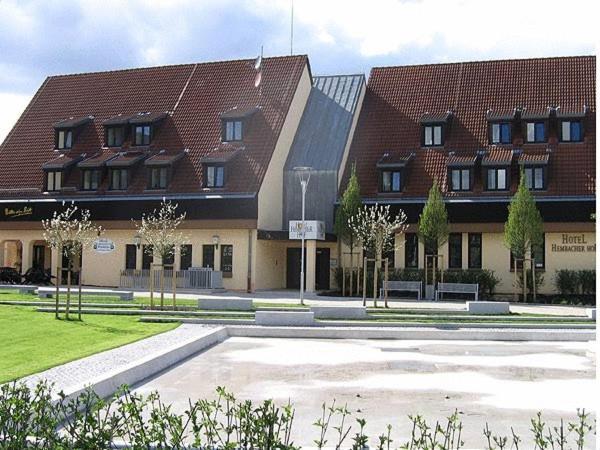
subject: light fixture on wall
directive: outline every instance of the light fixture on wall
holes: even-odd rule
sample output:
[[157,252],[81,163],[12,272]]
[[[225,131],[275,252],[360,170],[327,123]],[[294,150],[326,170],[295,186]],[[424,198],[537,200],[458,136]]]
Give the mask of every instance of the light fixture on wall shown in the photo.
[[220,241],[220,237],[217,235],[213,235],[212,240],[213,238],[213,243],[215,247],[216,251],[218,249]]
[[138,234],[140,233],[136,233],[133,238],[134,244],[135,244],[137,249],[140,249],[141,245],[141,240],[142,240],[140,235]]

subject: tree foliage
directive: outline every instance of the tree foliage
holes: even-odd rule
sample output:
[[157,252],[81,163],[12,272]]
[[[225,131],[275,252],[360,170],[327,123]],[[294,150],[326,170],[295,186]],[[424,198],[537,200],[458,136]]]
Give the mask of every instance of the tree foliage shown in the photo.
[[347,186],[343,194],[338,208],[336,214],[334,228],[336,234],[352,251],[356,243],[356,236],[352,228],[349,223],[349,219],[358,213],[362,205],[362,201],[360,195],[360,190],[355,165],[353,165],[351,175]]
[[80,210],[72,204],[67,209],[61,212],[54,211],[52,218],[42,220],[43,237],[50,247],[64,254],[70,261],[77,260],[84,248],[90,247],[96,238],[101,235],[104,231],[101,226],[97,226],[92,223],[90,219],[90,212],[86,209]]
[[543,243],[543,223],[541,215],[535,204],[535,200],[525,183],[525,178],[522,171],[519,186],[508,207],[508,218],[504,228],[504,238],[505,244],[515,257],[521,259],[525,257],[530,249],[537,251],[541,251]]
[[137,231],[140,236],[148,245],[145,250],[150,256],[157,255],[162,258],[163,262],[167,258],[174,255],[175,249],[183,244],[187,241],[187,237],[178,229],[185,219],[186,214],[177,215],[178,205],[171,202],[163,200],[159,210],[154,209],[152,213],[142,215],[142,219],[140,224],[136,224]]
[[392,216],[389,205],[385,206],[376,204],[373,206],[363,206],[355,215],[351,216],[348,222],[349,226],[360,241],[364,251],[373,251],[378,259],[386,251],[394,248],[394,237],[396,233],[402,233],[406,228],[406,215],[401,209],[396,216]]
[[418,231],[419,238],[424,242],[426,248],[438,249],[447,242],[449,231],[448,214],[438,185],[435,180],[429,192],[428,199],[419,218]]

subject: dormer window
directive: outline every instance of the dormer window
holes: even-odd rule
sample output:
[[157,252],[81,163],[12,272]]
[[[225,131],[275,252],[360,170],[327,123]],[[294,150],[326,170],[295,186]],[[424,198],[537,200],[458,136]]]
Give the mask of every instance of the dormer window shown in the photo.
[[545,167],[525,167],[523,173],[524,173],[526,186],[530,190],[544,190],[546,185],[545,180]]
[[577,120],[561,120],[560,137],[560,142],[581,142],[583,139],[583,134],[582,125],[581,121]]
[[547,138],[546,133],[546,123],[542,121],[537,121],[535,122],[527,122],[526,127],[526,141],[529,143],[539,143],[546,142]]
[[402,170],[381,170],[381,192],[401,192],[402,188]]
[[61,191],[62,185],[62,171],[46,171],[46,191],[51,192]]
[[168,184],[168,167],[152,167],[149,172],[149,189],[166,189]]
[[508,190],[509,183],[508,182],[508,169],[505,167],[491,167],[486,169],[486,189],[489,191],[499,191]]
[[67,130],[57,130],[56,135],[56,149],[71,149],[73,144],[73,131],[69,129]]
[[82,175],[82,190],[93,191],[98,189],[100,183],[101,175],[101,169],[86,169],[88,170],[83,170]]
[[429,147],[430,146],[443,146],[444,142],[443,137],[443,126],[444,125],[440,124],[430,125],[423,125],[423,146]]
[[152,126],[148,124],[142,125],[134,125],[134,146],[144,146],[149,145],[151,140]]
[[109,190],[125,190],[128,188],[129,174],[129,170],[125,168],[114,168],[110,170],[110,177]]
[[225,175],[225,169],[223,165],[206,165],[204,173],[205,175],[204,179],[205,181],[204,185],[208,188],[220,188],[224,187]]
[[512,144],[511,125],[509,122],[490,123],[490,143],[495,144]]
[[454,168],[449,171],[450,172],[451,188],[452,191],[467,191],[471,190],[471,170],[468,168]]
[[107,147],[119,147],[123,145],[124,139],[125,131],[124,127],[120,126],[114,126],[112,127],[106,127],[105,136],[105,142]]
[[225,120],[223,123],[223,142],[243,141],[243,124],[242,120]]

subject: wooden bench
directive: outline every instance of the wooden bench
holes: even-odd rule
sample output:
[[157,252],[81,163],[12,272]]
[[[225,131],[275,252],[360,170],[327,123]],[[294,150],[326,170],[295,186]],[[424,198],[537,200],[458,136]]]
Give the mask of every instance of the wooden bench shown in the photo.
[[[118,297],[122,300],[133,300],[134,296],[132,291],[124,291],[109,289],[103,289],[81,288],[82,296],[93,296],[114,297]],[[38,298],[53,298],[56,293],[56,287],[40,287],[38,290]],[[78,287],[74,285],[71,289],[71,295],[78,295]],[[60,294],[66,294],[68,288],[62,287],[58,289]]]
[[475,301],[478,301],[478,294],[479,284],[451,283],[438,283],[436,292],[435,293],[435,301],[439,300],[439,294],[442,293],[467,294],[471,294],[475,296]]
[[37,286],[33,285],[6,285],[2,284],[1,286],[0,284],[0,290],[5,291],[11,291],[16,290],[20,294],[33,294],[38,289]]
[[380,297],[383,297],[385,292],[396,291],[410,291],[417,292],[417,300],[421,300],[422,282],[418,281],[384,281],[383,286],[380,291]]

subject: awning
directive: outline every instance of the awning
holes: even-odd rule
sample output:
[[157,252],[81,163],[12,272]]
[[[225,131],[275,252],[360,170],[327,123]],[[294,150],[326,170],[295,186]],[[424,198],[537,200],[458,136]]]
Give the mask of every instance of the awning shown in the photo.
[[475,165],[478,156],[470,154],[468,155],[459,155],[450,153],[447,160],[447,167],[471,167]]
[[201,157],[199,161],[203,164],[218,163],[225,163],[233,159],[237,154],[245,149],[245,146],[240,144],[222,143],[215,148],[209,153]]
[[108,152],[99,152],[90,157],[83,160],[78,163],[76,167],[87,169],[96,169],[104,167],[108,161],[118,156],[118,153]]
[[185,153],[184,151],[175,153],[161,152],[154,155],[144,161],[144,166],[154,167],[158,167],[171,166],[184,157]]
[[524,109],[520,117],[524,120],[545,120],[549,118],[553,109],[549,107],[539,108]]
[[75,128],[85,124],[93,120],[93,116],[84,116],[82,117],[71,117],[67,119],[64,119],[54,124],[54,128],[57,130]]
[[249,107],[236,107],[220,114],[221,119],[244,119],[249,117],[259,111],[259,108],[255,106]]
[[567,108],[557,107],[556,112],[556,118],[571,118],[575,119],[579,118],[583,118],[586,116],[588,108],[584,105],[581,109],[573,108]]
[[490,148],[484,155],[481,162],[482,166],[509,166],[512,162],[513,156],[513,152],[511,149],[497,148]]
[[104,121],[103,120],[103,125],[106,126],[123,126],[128,124],[130,119],[133,116],[127,115],[119,114],[117,115],[112,117]]
[[512,109],[499,109],[495,110],[489,109],[486,113],[486,117],[487,121],[491,122],[498,121],[509,121],[514,120],[518,111],[516,107]]
[[50,170],[65,170],[69,168],[80,161],[84,157],[81,155],[73,156],[69,156],[65,154],[62,154],[57,157],[46,162],[42,165],[42,169],[47,171]]
[[133,153],[120,153],[114,158],[106,162],[106,167],[117,168],[125,168],[133,166],[145,159],[147,155],[144,153],[135,152]]
[[376,167],[380,169],[385,168],[402,168],[406,167],[411,160],[415,157],[415,153],[405,154],[395,154],[385,153],[380,159],[377,163]]
[[137,114],[130,117],[128,122],[133,125],[136,124],[153,124],[161,121],[165,119],[169,114],[165,112],[142,112]]
[[547,165],[550,157],[550,153],[537,153],[533,154],[521,153],[518,159],[518,164],[526,166],[531,165]]
[[449,121],[452,116],[452,112],[450,111],[439,113],[434,113],[426,112],[421,116],[420,121],[421,124],[426,124],[445,123]]

